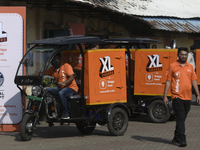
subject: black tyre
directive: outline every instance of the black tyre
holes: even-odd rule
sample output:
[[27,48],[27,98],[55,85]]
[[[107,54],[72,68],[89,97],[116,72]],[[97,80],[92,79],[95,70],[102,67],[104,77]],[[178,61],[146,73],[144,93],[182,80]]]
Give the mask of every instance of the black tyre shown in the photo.
[[168,107],[165,106],[162,100],[157,100],[153,101],[150,105],[148,109],[148,115],[150,118],[152,122],[157,123],[164,123],[169,120],[170,115]]
[[96,123],[91,123],[91,125],[89,125],[83,122],[78,122],[77,121],[76,126],[79,132],[85,135],[91,134],[94,130],[96,126]]
[[22,120],[20,128],[20,135],[22,139],[22,140],[27,141],[31,140],[33,133],[32,127],[34,122],[35,118],[33,115],[29,114],[25,114]]
[[114,108],[111,112],[110,118],[108,123],[107,124],[108,129],[112,135],[118,136],[122,135],[126,132],[128,125],[128,116],[126,112],[121,108]]

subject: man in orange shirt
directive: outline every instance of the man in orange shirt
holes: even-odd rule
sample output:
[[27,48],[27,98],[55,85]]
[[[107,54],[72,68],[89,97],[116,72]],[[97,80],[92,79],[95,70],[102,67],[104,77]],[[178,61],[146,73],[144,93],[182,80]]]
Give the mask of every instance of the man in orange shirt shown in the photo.
[[174,134],[174,137],[172,141],[178,143],[181,147],[185,147],[187,145],[186,141],[185,130],[185,123],[186,117],[190,109],[191,104],[192,90],[192,85],[197,95],[197,103],[200,104],[200,97],[197,83],[196,79],[197,79],[193,66],[186,61],[188,56],[188,49],[184,47],[182,47],[178,49],[178,60],[170,65],[168,70],[167,79],[164,92],[163,100],[165,105],[167,106],[168,102],[167,94],[170,86],[171,84],[171,93],[173,108],[176,114],[176,126]]
[[69,119],[69,113],[67,107],[67,96],[73,95],[77,94],[78,90],[78,87],[75,81],[74,77],[74,73],[71,65],[67,63],[61,63],[61,56],[59,52],[54,58],[52,62],[50,63],[54,66],[47,70],[46,69],[45,75],[49,75],[54,77],[54,78],[58,84],[58,87],[54,87],[50,88],[47,89],[50,94],[55,95],[59,95],[61,102],[63,110],[63,112],[61,118],[62,119]]

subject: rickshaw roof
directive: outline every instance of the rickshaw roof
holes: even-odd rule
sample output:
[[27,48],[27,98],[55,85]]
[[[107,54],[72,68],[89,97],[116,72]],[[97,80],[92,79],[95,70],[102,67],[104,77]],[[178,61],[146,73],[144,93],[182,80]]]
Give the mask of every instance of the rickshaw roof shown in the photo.
[[138,44],[136,43],[141,44],[139,43],[144,44],[151,44],[155,43],[158,44],[162,43],[158,40],[155,40],[147,38],[134,38],[128,37],[126,38],[115,38],[103,40],[103,41],[107,43],[122,44]]
[[96,42],[100,42],[100,41],[99,37],[87,36],[73,36],[75,37],[69,36],[64,36],[60,37],[48,38],[45,39],[37,40],[33,42],[29,43],[30,44],[45,44],[52,45],[50,44],[55,45],[63,45],[70,44],[85,43]]

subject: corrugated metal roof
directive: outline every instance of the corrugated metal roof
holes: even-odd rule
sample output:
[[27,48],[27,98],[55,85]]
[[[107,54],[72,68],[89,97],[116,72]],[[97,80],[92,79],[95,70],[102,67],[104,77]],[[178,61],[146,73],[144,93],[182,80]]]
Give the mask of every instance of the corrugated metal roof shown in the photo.
[[170,31],[178,32],[195,33],[200,33],[200,20],[183,19],[167,18],[160,18],[144,17],[140,17],[138,18],[144,21],[145,21],[151,25],[153,29],[163,30]]
[[162,0],[72,0],[70,1],[76,2],[80,2],[97,7],[102,7],[100,8],[111,10],[111,11],[120,13],[134,17],[134,18],[142,20],[146,22],[152,26],[152,28],[160,30],[172,31],[176,32],[195,33],[200,33],[200,10],[199,8],[200,4],[200,0],[189,0],[191,1],[185,0],[168,0],[170,1]]
[[95,7],[99,7],[107,9],[124,14],[130,15],[145,16],[166,16],[170,17],[187,18],[193,18],[200,17],[200,10],[199,8],[200,4],[200,0],[63,0],[66,1],[81,2]]

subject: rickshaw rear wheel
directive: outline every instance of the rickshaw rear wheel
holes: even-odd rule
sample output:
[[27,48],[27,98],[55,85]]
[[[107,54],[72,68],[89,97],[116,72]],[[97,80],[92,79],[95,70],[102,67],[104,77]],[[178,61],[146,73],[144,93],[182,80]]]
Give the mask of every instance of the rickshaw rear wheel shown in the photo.
[[32,127],[34,123],[35,117],[31,114],[25,114],[22,120],[20,128],[20,134],[21,138],[23,141],[27,141],[31,140],[31,139],[33,135],[33,131]]
[[157,123],[165,123],[170,117],[170,115],[168,107],[165,106],[162,100],[157,100],[153,101],[150,105],[148,109],[148,115],[150,118],[152,122]]
[[121,108],[114,108],[111,112],[110,118],[108,123],[107,124],[108,129],[112,135],[119,136],[123,135],[126,131],[128,126],[128,116],[126,112]]
[[89,125],[83,122],[78,122],[77,121],[76,126],[79,132],[85,135],[91,134],[94,130],[96,126],[96,123],[92,123]]

